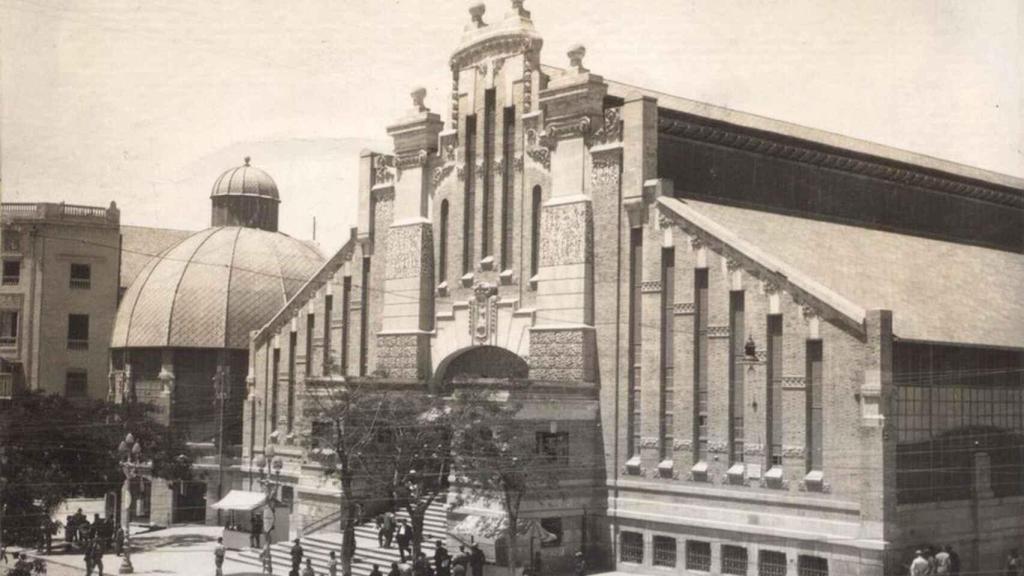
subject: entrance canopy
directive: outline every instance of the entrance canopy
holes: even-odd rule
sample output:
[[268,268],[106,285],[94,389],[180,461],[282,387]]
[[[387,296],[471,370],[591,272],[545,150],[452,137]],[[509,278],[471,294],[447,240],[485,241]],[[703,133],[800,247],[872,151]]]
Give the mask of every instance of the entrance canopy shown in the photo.
[[231,490],[224,498],[213,505],[212,509],[242,511],[252,511],[264,505],[266,501],[266,494],[259,492],[254,492],[239,490]]

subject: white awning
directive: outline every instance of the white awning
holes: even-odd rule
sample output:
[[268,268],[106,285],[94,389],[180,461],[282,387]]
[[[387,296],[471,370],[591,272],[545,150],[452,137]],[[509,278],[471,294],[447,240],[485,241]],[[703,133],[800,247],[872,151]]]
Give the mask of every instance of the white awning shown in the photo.
[[266,498],[265,493],[239,490],[231,490],[224,498],[212,506],[213,509],[244,511],[252,511],[264,505]]

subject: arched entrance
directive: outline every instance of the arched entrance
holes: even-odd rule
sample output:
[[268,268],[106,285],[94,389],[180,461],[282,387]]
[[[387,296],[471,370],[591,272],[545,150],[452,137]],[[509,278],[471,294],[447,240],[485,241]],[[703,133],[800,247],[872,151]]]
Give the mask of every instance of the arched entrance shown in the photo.
[[440,363],[435,373],[435,381],[446,385],[457,379],[524,379],[528,377],[529,367],[525,360],[509,350],[497,346],[485,345],[465,348],[452,353]]

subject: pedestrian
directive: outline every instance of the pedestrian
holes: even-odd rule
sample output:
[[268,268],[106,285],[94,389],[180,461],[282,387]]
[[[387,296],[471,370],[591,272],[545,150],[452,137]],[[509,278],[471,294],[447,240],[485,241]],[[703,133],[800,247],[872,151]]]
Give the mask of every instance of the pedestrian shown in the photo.
[[416,557],[413,562],[413,576],[428,576],[428,570],[429,566],[425,554],[421,552]]
[[85,544],[84,549],[84,560],[86,567],[86,576],[91,576],[93,572],[95,564],[91,546]]
[[950,574],[951,560],[948,550],[949,546],[944,546],[935,556],[935,574],[945,576]]
[[434,556],[434,568],[437,576],[451,576],[451,558],[443,542],[439,538],[436,542]]
[[98,576],[103,576],[103,562],[104,548],[101,540],[97,539],[94,539],[92,547],[93,563]]
[[959,555],[950,545],[946,545],[945,550],[949,553],[950,559],[950,572],[951,576],[959,576],[961,568],[961,563]]
[[406,554],[409,553],[409,548],[412,534],[411,533],[411,529],[405,519],[403,519],[397,530],[396,538],[400,554],[400,561],[404,563],[406,560]]
[[215,576],[223,576],[223,565],[226,553],[226,549],[223,543],[223,538],[218,536],[217,545],[214,552],[215,566]]
[[306,559],[306,565],[302,573],[302,576],[317,576],[311,564],[312,560],[310,559]]
[[584,556],[581,551],[577,551],[574,556],[574,576],[585,576],[586,570],[586,564]]
[[453,572],[456,567],[462,567],[461,571],[464,576],[469,566],[469,555],[464,545],[460,545],[458,553],[452,560]]
[[478,544],[474,542],[471,546],[470,556],[469,561],[471,569],[471,576],[483,576],[484,565],[486,561],[485,554],[480,549]]
[[254,548],[261,548],[261,536],[264,528],[263,525],[262,514],[253,514],[251,521],[250,542],[250,546]]
[[924,552],[919,549],[915,551],[915,557],[911,563],[909,573],[910,571],[910,576],[929,576],[930,567],[928,561],[924,556]]
[[116,531],[114,537],[114,546],[116,555],[119,556],[121,555],[124,546],[125,538],[125,533],[123,528],[119,526]]
[[1008,555],[1006,563],[1005,576],[1022,576],[1022,565],[1017,549],[1012,549]]
[[384,534],[384,547],[389,548],[391,547],[395,531],[395,519],[393,513],[387,510],[383,515],[382,523],[382,527]]
[[332,550],[329,555],[328,570],[329,576],[337,576],[338,566],[338,560],[337,562],[336,552]]
[[399,566],[397,562],[392,562],[391,567],[387,576],[401,576],[401,572]]
[[300,570],[304,554],[304,551],[299,539],[296,538],[290,553],[291,554],[292,568],[290,574],[292,576],[300,576]]
[[378,564],[373,564],[370,572],[368,576],[383,576],[382,572],[381,572]]
[[8,564],[8,558],[6,548],[6,544],[0,543],[0,559],[4,564]]

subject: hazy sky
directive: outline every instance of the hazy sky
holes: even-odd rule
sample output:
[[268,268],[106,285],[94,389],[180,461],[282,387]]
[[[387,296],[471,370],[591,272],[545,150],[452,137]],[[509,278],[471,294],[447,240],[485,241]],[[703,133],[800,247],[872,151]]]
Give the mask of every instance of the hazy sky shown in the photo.
[[[2,0],[2,173],[4,201],[62,201],[104,205],[116,199],[124,223],[194,229],[209,225],[209,189],[219,173],[249,156],[276,179],[282,194],[281,230],[308,239],[314,214],[318,219],[318,238],[328,252],[341,244],[354,220],[355,171],[360,147],[387,147],[385,126],[408,110],[410,89],[419,84],[428,87],[427,104],[446,115],[450,77],[448,58],[468,20],[466,1],[304,0],[294,2],[223,0]],[[563,67],[567,48],[577,42],[587,45],[586,66],[605,77],[719,105],[815,127],[1013,175],[1024,176],[1024,83],[1024,11],[1019,0],[924,1],[900,0],[629,0],[526,0],[536,26],[545,39],[544,62]],[[485,20],[499,19],[511,2],[491,0]]]

